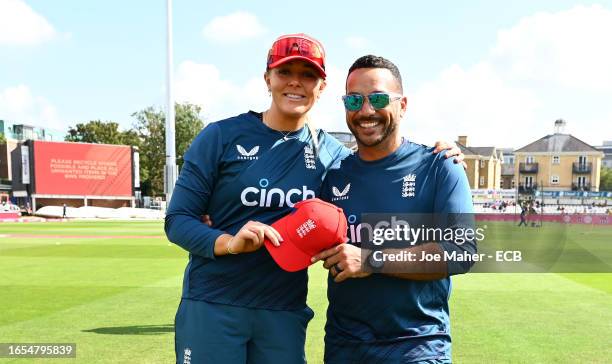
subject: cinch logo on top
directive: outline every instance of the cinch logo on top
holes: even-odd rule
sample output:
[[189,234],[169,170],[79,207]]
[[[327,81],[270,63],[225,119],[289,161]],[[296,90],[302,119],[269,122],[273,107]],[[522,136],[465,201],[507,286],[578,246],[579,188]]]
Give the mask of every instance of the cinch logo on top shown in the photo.
[[243,205],[248,206],[270,207],[275,206],[282,207],[286,206],[293,207],[297,202],[315,197],[315,192],[308,189],[306,185],[301,186],[301,189],[295,188],[291,189],[286,192],[279,188],[272,188],[268,190],[269,182],[267,179],[263,178],[259,180],[260,188],[252,187],[245,188],[241,193],[240,197]]

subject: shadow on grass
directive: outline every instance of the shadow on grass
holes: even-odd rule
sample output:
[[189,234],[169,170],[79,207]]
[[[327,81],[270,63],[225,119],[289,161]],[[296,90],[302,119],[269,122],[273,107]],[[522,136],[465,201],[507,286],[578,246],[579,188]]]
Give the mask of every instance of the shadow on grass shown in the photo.
[[98,334],[119,335],[157,335],[174,332],[174,327],[171,323],[166,325],[141,325],[131,326],[109,327],[105,327],[97,328],[86,330],[82,330],[82,332],[89,332]]

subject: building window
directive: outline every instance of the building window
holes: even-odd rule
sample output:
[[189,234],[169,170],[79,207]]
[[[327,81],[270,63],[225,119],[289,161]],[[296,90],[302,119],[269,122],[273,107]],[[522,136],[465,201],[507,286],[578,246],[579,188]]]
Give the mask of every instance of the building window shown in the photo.
[[552,175],[551,178],[551,184],[559,184],[559,176],[555,175]]
[[512,179],[511,184],[511,188],[515,188],[515,183],[514,179]]
[[484,176],[480,176],[480,186],[483,186],[485,182]]
[[552,161],[553,164],[560,164],[560,156],[553,156]]
[[582,166],[586,165],[587,161],[587,157],[585,156],[579,156],[578,161],[579,165],[584,165]]
[[526,156],[525,163],[531,164],[529,163],[534,163],[534,157],[532,156]]

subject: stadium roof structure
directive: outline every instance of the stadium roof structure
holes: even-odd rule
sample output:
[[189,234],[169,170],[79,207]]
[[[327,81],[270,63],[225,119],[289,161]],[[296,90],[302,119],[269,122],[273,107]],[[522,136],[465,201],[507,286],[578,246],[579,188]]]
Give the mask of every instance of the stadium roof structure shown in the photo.
[[599,150],[575,137],[569,134],[565,134],[555,133],[556,134],[547,135],[536,141],[516,150],[515,153],[522,153],[527,152],[538,153],[555,152],[553,153],[566,152],[599,152]]

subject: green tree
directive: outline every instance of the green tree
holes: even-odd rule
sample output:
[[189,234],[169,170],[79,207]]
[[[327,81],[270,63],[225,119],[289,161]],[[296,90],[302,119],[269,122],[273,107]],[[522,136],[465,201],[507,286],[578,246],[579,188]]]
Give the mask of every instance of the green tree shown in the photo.
[[69,128],[68,133],[65,137],[65,141],[75,142],[96,143],[111,144],[120,145],[118,144],[140,146],[140,140],[138,135],[135,130],[120,131],[118,123],[109,121],[105,122],[98,120],[93,120],[86,123],[79,123],[74,127]]
[[183,164],[183,157],[193,140],[204,127],[204,121],[199,117],[202,110],[200,106],[187,103],[182,104],[176,104],[175,109],[175,124],[177,165],[181,168]]
[[[162,195],[164,184],[165,148],[165,112],[153,107],[148,107],[131,115],[135,118],[134,129],[142,142],[140,146],[140,168],[143,194],[154,196]],[[201,108],[195,104],[175,104],[175,130],[176,162],[180,169],[183,163],[183,156],[193,139],[205,125],[200,117]]]
[[163,194],[163,167],[165,163],[165,138],[164,117],[162,112],[151,107],[145,109],[132,114],[135,119],[134,128],[142,141],[139,152],[140,164],[141,192],[145,195],[157,196]]
[[0,144],[4,144],[6,143],[6,139],[3,133],[0,133]]
[[600,183],[599,190],[602,191],[612,191],[612,168],[603,167],[601,168],[600,179]]

